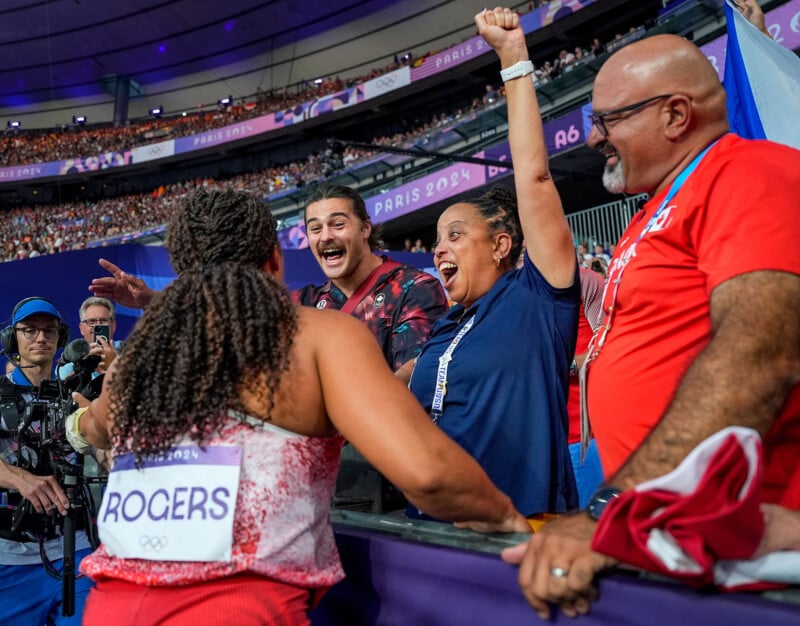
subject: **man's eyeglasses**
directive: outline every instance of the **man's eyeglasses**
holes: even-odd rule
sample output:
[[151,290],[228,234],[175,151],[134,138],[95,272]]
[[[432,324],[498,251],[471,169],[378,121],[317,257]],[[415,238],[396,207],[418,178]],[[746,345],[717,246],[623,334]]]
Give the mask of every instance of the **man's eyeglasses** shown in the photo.
[[114,319],[109,317],[105,317],[103,318],[92,318],[83,320],[79,323],[89,326],[102,325],[107,325]]
[[661,94],[629,105],[603,112],[594,112],[589,115],[589,119],[592,123],[604,137],[608,137],[609,132],[605,122],[610,121],[617,121],[615,120],[607,120],[607,117],[621,115],[626,113],[630,114],[619,118],[620,119],[634,115],[657,101],[671,97],[675,94]]
[[30,341],[33,341],[37,339],[40,333],[44,333],[45,338],[48,340],[53,340],[57,339],[59,335],[59,331],[58,327],[35,328],[36,327],[15,327],[15,330],[21,332],[25,338]]

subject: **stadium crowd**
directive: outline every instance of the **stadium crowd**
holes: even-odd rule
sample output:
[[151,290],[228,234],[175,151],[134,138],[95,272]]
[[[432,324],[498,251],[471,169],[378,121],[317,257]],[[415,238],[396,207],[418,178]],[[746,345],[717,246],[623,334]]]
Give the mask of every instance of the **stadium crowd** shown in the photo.
[[[91,242],[122,234],[138,232],[163,225],[178,200],[194,189],[213,186],[250,190],[264,198],[280,192],[330,177],[336,170],[350,167],[373,157],[380,151],[346,147],[335,167],[317,151],[305,159],[221,180],[206,178],[161,186],[146,194],[133,194],[110,199],[17,207],[0,213],[0,234],[5,242],[0,253],[0,261],[9,261],[85,248]],[[324,80],[293,95],[260,92],[248,103],[235,104],[225,109],[195,113],[180,117],[147,120],[116,128],[73,127],[47,131],[8,131],[0,137],[0,166],[44,162],[109,151],[121,151],[163,139],[191,135],[284,108],[335,92],[347,85],[339,78]],[[469,107],[451,112],[438,112],[408,130],[372,138],[372,144],[400,147],[430,136],[438,130],[457,121],[465,114],[493,104],[506,95],[502,84],[491,98],[476,96]],[[539,84],[554,80],[580,62],[592,59],[603,51],[604,46],[596,37],[588,50],[578,47],[573,54],[563,50],[556,60],[533,68]],[[397,67],[395,63],[355,80],[366,80]]]
[[[568,617],[587,613],[597,597],[596,575],[622,561],[699,586],[724,585],[715,566],[722,562],[759,562],[758,581],[786,582],[765,577],[773,554],[800,550],[800,317],[800,263],[793,247],[800,233],[790,192],[800,185],[800,151],[777,142],[746,140],[730,130],[722,84],[698,46],[675,35],[654,35],[611,54],[595,78],[588,144],[604,156],[603,186],[610,192],[649,195],[618,247],[574,242],[551,173],[529,54],[517,12],[497,7],[474,16],[479,33],[501,61],[516,193],[501,188],[452,204],[440,215],[432,254],[443,285],[425,273],[378,254],[379,233],[356,190],[335,185],[317,185],[303,213],[312,252],[327,281],[287,293],[276,224],[262,199],[282,189],[327,178],[323,157],[225,180],[199,179],[92,204],[60,204],[46,218],[40,207],[15,208],[0,228],[8,257],[21,258],[86,246],[91,239],[169,222],[168,248],[178,277],[160,294],[107,260],[100,263],[111,274],[91,281],[93,294],[145,312],[95,400],[72,396],[80,406],[65,422],[72,447],[108,450],[115,460],[99,521],[104,541],[91,553],[82,545],[80,570],[92,579],[83,623],[103,624],[111,613],[130,624],[172,622],[309,624],[308,612],[343,575],[328,515],[342,448],[347,440],[408,497],[407,516],[455,521],[478,532],[536,531],[527,542],[502,551],[505,562],[518,566],[521,593],[546,621],[556,607]],[[4,352],[17,355],[9,380],[20,386],[49,377],[57,349],[65,347],[64,318],[52,303],[36,296],[18,302],[0,336]],[[186,537],[219,537],[219,544],[164,542],[139,521],[168,485],[180,485],[186,476],[202,478],[220,494],[218,517],[205,497],[188,508]],[[0,488],[19,492],[42,515],[66,514],[68,500],[49,474],[22,477],[0,461]],[[576,477],[593,438],[603,464],[584,502]],[[6,612],[18,610],[12,585],[33,563],[0,561]],[[376,138],[397,144],[450,123],[441,113],[411,135]],[[162,532],[177,536],[180,486]],[[567,413],[568,387],[581,386],[577,421]],[[146,500],[138,517],[126,514],[127,498]],[[581,59],[565,50],[556,63],[560,72]],[[6,556],[30,541],[12,537],[4,543]],[[367,151],[342,155],[342,166],[369,157]],[[174,445],[203,461],[184,464]],[[605,290],[582,266],[609,278]],[[736,0],[742,13],[759,6],[754,0]],[[583,281],[595,283],[591,308]],[[591,329],[578,341],[582,314]]]
[[163,225],[178,201],[187,194],[198,188],[219,187],[248,190],[265,199],[274,194],[329,178],[336,170],[356,166],[380,153],[378,146],[411,147],[413,143],[432,137],[435,133],[458,121],[467,113],[479,110],[485,106],[482,100],[476,97],[468,109],[460,109],[451,114],[443,112],[433,114],[430,119],[404,132],[375,137],[371,142],[376,145],[375,150],[347,147],[334,165],[323,153],[313,152],[306,159],[224,179],[200,178],[160,186],[148,193],[132,194],[93,202],[89,201],[25,206],[9,209],[0,213],[0,238],[5,242],[1,253],[3,262],[86,248],[91,242],[127,233],[138,232]]
[[[97,125],[62,125],[54,129],[36,129],[8,128],[0,136],[0,167],[26,165],[90,156],[108,152],[121,152],[152,143],[201,133],[271,113],[290,110],[301,104],[325,97],[394,70],[404,64],[421,64],[426,57],[438,52],[433,50],[416,57],[408,55],[403,59],[397,59],[381,68],[375,68],[366,74],[345,80],[338,77],[319,79],[268,91],[259,89],[253,94],[236,99],[228,105],[206,105],[197,111],[143,120],[130,120],[124,126],[112,127]],[[576,46],[573,51],[562,50],[557,58],[534,69],[538,84],[542,84],[557,79],[582,63],[595,58],[605,51],[605,45],[597,37],[588,46]],[[623,35],[617,34],[614,39],[620,39]]]

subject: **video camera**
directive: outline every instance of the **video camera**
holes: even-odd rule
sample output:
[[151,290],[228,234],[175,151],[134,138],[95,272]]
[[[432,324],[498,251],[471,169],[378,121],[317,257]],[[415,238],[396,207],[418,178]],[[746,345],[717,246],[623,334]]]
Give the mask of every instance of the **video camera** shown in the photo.
[[69,392],[77,391],[91,400],[99,396],[102,386],[103,374],[93,378],[93,374],[101,361],[101,357],[97,355],[90,355],[91,345],[84,339],[76,339],[68,344],[65,348],[58,363],[58,370],[66,364],[72,364],[72,372],[62,382],[63,387]]
[[[67,515],[37,513],[28,500],[22,499],[13,508],[8,538],[16,541],[38,542],[42,561],[49,574],[63,581],[62,615],[68,616],[74,614],[75,556],[75,533],[78,528],[84,528],[94,549],[99,544],[95,525],[96,507],[89,484],[105,482],[105,477],[88,477],[84,475],[83,456],[73,450],[66,437],[66,418],[76,408],[69,389],[60,381],[44,380],[39,387],[18,387],[4,377],[0,377],[0,412],[8,430],[6,434],[16,440],[15,465],[35,475],[42,476],[53,475],[69,501]],[[64,573],[60,574],[51,563],[45,551],[45,541],[56,538],[63,535],[64,549]],[[20,419],[19,412],[20,399],[24,400],[24,413]]]

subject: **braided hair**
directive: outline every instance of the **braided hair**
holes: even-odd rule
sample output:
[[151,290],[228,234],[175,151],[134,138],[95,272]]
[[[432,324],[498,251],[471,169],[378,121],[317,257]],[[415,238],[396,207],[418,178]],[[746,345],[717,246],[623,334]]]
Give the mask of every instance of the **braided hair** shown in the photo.
[[523,241],[522,229],[515,195],[505,187],[495,186],[481,196],[475,199],[464,201],[475,206],[479,215],[486,221],[490,238],[499,233],[506,233],[511,237],[512,243],[509,258],[511,267],[515,266],[521,253]]
[[282,374],[288,369],[290,349],[297,326],[295,309],[283,284],[262,269],[278,243],[275,222],[266,205],[244,191],[199,191],[183,200],[168,224],[168,248],[179,277],[154,299],[137,324],[119,360],[118,371],[111,384],[111,411],[114,421],[114,447],[120,452],[133,452],[138,462],[147,453],[166,451],[185,434],[198,444],[203,444],[226,423],[228,410],[246,412],[241,397],[246,392],[264,409],[261,418],[269,419]]

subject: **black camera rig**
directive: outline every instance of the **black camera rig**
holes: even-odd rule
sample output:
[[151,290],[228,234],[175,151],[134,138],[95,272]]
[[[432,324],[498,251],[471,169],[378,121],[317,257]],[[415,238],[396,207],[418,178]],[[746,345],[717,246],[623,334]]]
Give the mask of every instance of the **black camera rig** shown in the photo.
[[[35,475],[42,476],[54,476],[69,501],[67,515],[37,513],[28,500],[22,499],[15,503],[8,501],[12,512],[10,527],[3,535],[12,540],[38,543],[43,564],[50,575],[63,581],[62,615],[69,616],[74,614],[75,575],[75,541],[77,529],[85,529],[92,547],[96,548],[99,543],[95,524],[97,507],[89,485],[106,482],[106,477],[87,477],[84,473],[84,457],[73,450],[66,437],[66,418],[77,407],[69,394],[71,390],[59,381],[44,380],[39,387],[24,387],[15,385],[5,377],[0,377],[0,413],[7,430],[0,434],[11,440],[15,449],[13,464]],[[63,573],[59,573],[48,558],[45,549],[45,541],[59,536],[63,536]],[[25,405],[21,417],[19,407]]]

